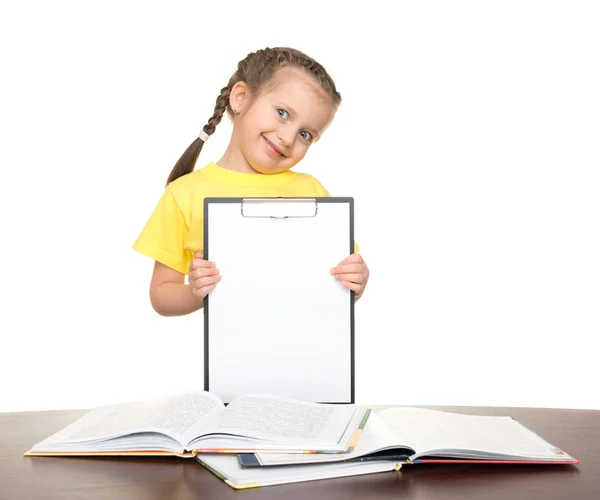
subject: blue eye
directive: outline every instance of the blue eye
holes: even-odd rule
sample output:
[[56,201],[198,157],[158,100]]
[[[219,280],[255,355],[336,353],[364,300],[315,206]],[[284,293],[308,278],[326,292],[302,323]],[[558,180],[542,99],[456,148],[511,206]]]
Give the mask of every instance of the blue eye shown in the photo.
[[[299,134],[306,140],[310,140],[312,139],[312,135],[308,132],[307,131],[303,131]],[[303,135],[304,134],[306,135]]]
[[287,115],[287,111],[283,110],[285,109],[278,108],[277,111],[279,115],[283,118],[285,118]]

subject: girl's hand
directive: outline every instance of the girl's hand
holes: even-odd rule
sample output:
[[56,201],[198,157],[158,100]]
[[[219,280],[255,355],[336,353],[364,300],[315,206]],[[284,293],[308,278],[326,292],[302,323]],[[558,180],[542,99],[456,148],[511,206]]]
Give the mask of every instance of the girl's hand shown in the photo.
[[188,276],[188,281],[192,292],[194,296],[204,299],[216,286],[217,282],[221,281],[221,276],[214,262],[203,260],[203,252],[199,252],[194,255],[194,259],[190,264]]
[[335,267],[331,269],[331,272],[338,281],[342,281],[342,284],[347,288],[355,292],[355,300],[358,300],[362,295],[369,279],[369,270],[361,255],[359,254],[352,254],[342,261]]

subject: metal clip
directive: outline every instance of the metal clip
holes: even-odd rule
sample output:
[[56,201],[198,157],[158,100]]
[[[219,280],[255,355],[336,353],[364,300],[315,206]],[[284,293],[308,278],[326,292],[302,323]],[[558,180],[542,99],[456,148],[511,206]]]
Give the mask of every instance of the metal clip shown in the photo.
[[[242,199],[241,206],[241,214],[243,217],[256,218],[272,218],[276,219],[295,218],[306,218],[315,217],[318,212],[318,201],[313,198],[248,198]],[[302,215],[297,215],[298,211]]]

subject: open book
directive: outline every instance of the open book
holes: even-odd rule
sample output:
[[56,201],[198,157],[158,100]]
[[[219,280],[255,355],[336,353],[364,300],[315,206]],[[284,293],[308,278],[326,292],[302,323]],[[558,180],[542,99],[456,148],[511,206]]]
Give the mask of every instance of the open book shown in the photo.
[[239,454],[240,465],[248,467],[348,461],[393,460],[405,463],[459,462],[500,463],[533,463],[578,464],[579,461],[541,438],[509,416],[479,416],[408,407],[397,407],[380,410],[373,410],[355,447],[348,453],[337,453],[319,456],[294,455],[277,453],[268,455],[260,453]]
[[148,400],[115,404],[93,409],[66,427],[33,446],[24,456],[67,455],[173,455],[188,457],[204,452],[209,453],[257,451],[294,453],[345,452],[353,447],[371,411],[355,405],[322,404],[259,394],[239,397],[226,406],[215,394],[202,391]]

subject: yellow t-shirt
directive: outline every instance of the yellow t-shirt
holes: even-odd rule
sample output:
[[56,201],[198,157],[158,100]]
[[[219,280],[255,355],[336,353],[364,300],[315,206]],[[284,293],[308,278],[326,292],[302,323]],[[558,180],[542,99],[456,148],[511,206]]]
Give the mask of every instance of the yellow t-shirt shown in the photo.
[[[255,174],[235,172],[221,167],[212,161],[204,167],[177,179],[168,185],[141,233],[133,245],[133,249],[183,274],[187,274],[195,253],[203,250],[204,197],[330,197],[329,193],[318,180],[308,174],[289,171],[273,174]],[[356,243],[355,251],[359,250]]]

